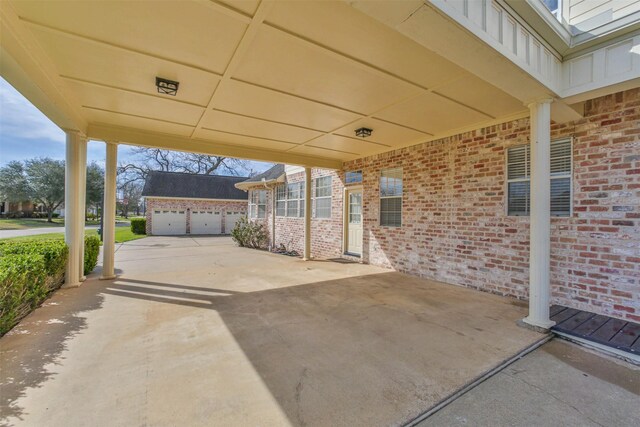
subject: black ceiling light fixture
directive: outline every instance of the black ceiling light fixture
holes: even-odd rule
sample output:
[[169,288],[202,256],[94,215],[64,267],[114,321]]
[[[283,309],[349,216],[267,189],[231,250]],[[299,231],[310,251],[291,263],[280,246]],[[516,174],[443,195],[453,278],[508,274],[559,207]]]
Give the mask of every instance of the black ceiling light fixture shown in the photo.
[[365,138],[371,136],[372,132],[372,129],[363,127],[355,130],[355,133],[357,137],[360,137]]
[[176,96],[179,85],[179,82],[166,79],[158,77],[156,77],[156,84],[158,93],[167,94],[167,95]]

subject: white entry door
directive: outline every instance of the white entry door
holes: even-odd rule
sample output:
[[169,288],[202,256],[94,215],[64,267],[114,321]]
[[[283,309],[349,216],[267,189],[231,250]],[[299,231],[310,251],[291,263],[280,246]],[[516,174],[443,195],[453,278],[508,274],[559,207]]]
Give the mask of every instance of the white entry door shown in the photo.
[[152,235],[182,235],[186,234],[186,211],[182,210],[154,210],[152,214]]
[[231,232],[234,228],[236,223],[241,217],[245,215],[243,212],[235,211],[228,211],[226,212],[225,221],[225,231],[224,229],[225,234],[230,234]]
[[362,218],[362,189],[355,189],[347,191],[347,204],[346,219],[347,229],[345,235],[347,240],[345,245],[346,251],[348,254],[361,256],[362,252],[363,231]]
[[222,230],[221,223],[221,212],[207,211],[191,211],[191,228],[190,233],[193,235],[221,234]]

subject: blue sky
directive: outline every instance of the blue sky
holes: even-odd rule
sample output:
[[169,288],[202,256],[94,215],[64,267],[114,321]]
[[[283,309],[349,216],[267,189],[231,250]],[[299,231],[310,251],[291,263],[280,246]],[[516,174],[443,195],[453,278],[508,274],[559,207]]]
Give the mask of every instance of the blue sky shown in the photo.
[[[49,157],[54,159],[65,160],[65,133],[45,116],[6,81],[0,77],[0,167],[11,161],[16,160],[20,161],[36,157]],[[87,149],[87,162],[95,161],[104,167],[105,151],[104,143],[99,141],[89,141]],[[118,145],[118,161],[125,161],[130,158],[130,147],[126,145]],[[270,164],[259,162],[250,162],[250,166],[254,171],[261,172],[269,168]]]

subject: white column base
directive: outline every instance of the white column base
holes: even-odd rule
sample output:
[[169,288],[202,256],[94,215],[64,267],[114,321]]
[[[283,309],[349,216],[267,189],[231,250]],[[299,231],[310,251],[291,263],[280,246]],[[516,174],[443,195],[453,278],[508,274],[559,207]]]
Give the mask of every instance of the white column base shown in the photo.
[[529,318],[531,317],[527,317],[523,319],[521,321],[527,325],[544,330],[548,330],[556,324],[556,322],[550,320],[546,321],[542,321]]
[[65,282],[61,287],[61,289],[64,289],[77,288],[81,286],[81,282],[71,283],[69,283]]
[[117,278],[117,275],[113,274],[115,275],[103,276],[101,276],[100,275],[99,280],[112,280]]

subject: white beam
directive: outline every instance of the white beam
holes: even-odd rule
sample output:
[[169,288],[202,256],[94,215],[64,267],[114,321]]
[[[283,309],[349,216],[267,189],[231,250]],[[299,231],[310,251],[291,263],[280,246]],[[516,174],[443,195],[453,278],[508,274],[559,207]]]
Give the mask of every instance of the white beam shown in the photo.
[[117,157],[117,144],[106,142],[106,149],[105,180],[104,186],[103,223],[102,235],[103,237],[103,267],[101,280],[115,279],[114,265],[115,245],[115,221],[116,199],[116,179]]
[[311,218],[312,214],[311,209],[311,191],[312,183],[311,172],[311,168],[307,167],[305,169],[305,201],[304,224],[304,251],[303,258],[306,262],[311,259]]
[[83,174],[82,170],[86,170],[86,139],[79,132],[68,131],[66,135],[65,193],[65,241],[69,250],[64,287],[76,287],[80,285],[81,279],[81,270],[83,263],[83,241],[84,227],[82,198],[80,194],[82,188],[81,181]]
[[551,99],[545,99],[529,105],[531,116],[530,128],[531,164],[530,192],[531,196],[530,221],[530,251],[529,316],[522,320],[533,327],[547,329],[556,324],[550,320],[549,304],[550,300],[550,157],[550,125]]

